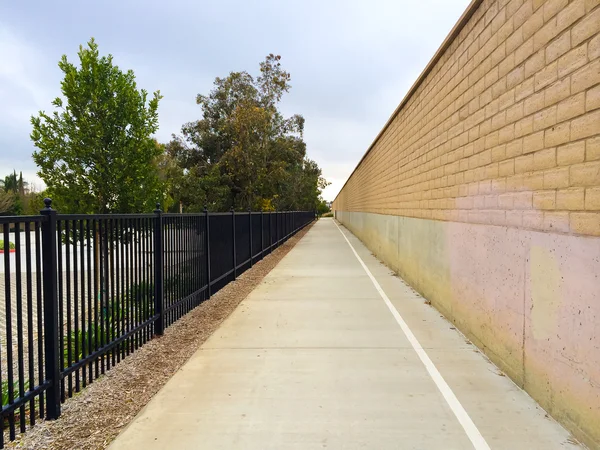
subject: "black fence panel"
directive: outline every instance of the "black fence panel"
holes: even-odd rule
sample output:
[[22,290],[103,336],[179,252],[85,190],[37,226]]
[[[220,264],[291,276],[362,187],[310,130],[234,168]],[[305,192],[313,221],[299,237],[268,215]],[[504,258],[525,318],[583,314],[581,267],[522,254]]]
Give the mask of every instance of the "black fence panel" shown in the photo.
[[0,247],[0,382],[2,389],[2,401],[0,446],[4,445],[5,430],[10,440],[15,439],[17,432],[25,432],[26,428],[35,424],[36,420],[45,416],[44,392],[47,388],[43,364],[44,356],[43,327],[42,241],[41,228],[44,218],[40,216],[33,217],[0,217],[1,228],[0,239],[3,243]]
[[234,271],[233,256],[234,252],[233,239],[233,230],[232,215],[228,213],[216,215],[209,215],[210,227],[210,233],[209,237],[210,241],[211,287],[211,292],[215,292],[226,284],[234,279]]
[[149,340],[153,334],[154,310],[153,225],[154,215],[105,216],[59,215],[56,222],[57,237],[58,317],[59,367],[62,379],[60,384],[61,402],[72,396]]
[[235,218],[235,231],[236,253],[236,274],[239,275],[250,267],[250,258],[251,254],[250,249],[251,242],[250,237],[250,213],[238,213]]
[[164,214],[158,209],[152,214],[61,215],[51,208],[51,200],[45,199],[46,207],[39,216],[0,217],[0,335],[0,382],[2,389],[0,448],[4,446],[5,439],[13,440],[41,418],[54,419],[61,415],[61,403],[80,391],[142,345],[197,306],[273,250],[315,218],[314,212],[257,212],[186,214]]
[[164,214],[163,219],[163,249],[164,302],[165,326],[168,326],[201,303],[206,298],[207,284],[205,267],[206,263],[206,223],[204,215],[178,215]]
[[263,257],[270,253],[271,237],[271,214],[263,213],[262,221],[263,237]]
[[269,252],[272,252],[273,250],[277,245],[278,234],[277,229],[277,213],[271,213],[269,214],[270,218],[270,237],[271,237],[270,241],[270,245]]
[[263,228],[262,224],[263,218],[263,213],[252,213],[251,219],[252,237],[252,251],[253,263],[263,258]]

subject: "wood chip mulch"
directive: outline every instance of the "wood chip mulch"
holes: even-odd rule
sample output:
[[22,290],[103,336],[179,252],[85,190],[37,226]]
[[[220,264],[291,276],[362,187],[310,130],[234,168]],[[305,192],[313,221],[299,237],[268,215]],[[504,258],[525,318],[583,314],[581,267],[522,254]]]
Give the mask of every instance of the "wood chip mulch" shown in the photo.
[[312,224],[305,228],[240,276],[236,281],[230,283],[206,301],[166,329],[163,336],[150,341],[75,396],[64,403],[61,417],[54,421],[41,421],[12,443],[7,444],[5,448],[32,449],[105,449],[124,428],[219,326],[240,303],[296,244],[310,228]]

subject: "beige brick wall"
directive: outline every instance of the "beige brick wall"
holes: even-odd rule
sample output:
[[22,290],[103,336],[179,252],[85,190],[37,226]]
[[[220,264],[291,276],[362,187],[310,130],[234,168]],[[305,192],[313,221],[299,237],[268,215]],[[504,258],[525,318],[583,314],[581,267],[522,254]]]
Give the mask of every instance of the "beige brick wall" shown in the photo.
[[475,10],[373,144],[334,202],[334,210],[369,212],[439,220],[489,224],[563,233],[600,236],[600,0],[484,0]]

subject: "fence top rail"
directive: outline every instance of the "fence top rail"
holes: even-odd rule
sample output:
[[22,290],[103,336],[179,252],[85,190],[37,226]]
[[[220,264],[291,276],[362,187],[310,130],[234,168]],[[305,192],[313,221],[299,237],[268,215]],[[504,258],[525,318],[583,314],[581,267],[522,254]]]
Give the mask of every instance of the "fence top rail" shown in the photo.
[[[235,216],[241,216],[248,215],[248,213],[255,215],[265,214],[266,215],[278,213],[311,213],[311,211],[297,211],[292,211],[235,211]],[[199,213],[162,213],[163,217],[167,218],[186,217],[205,217],[204,211]],[[209,216],[216,216],[231,215],[231,211],[225,212],[209,212]]]
[[41,223],[45,221],[46,217],[41,215],[37,216],[0,216],[0,224],[13,224],[28,223],[26,222],[33,223],[37,222]]
[[[156,217],[156,213],[143,213],[139,214],[57,214],[57,221],[94,220],[119,219],[127,219],[150,218]],[[36,222],[41,223],[48,219],[42,215],[31,215],[29,216],[0,216],[0,224],[16,224],[30,222]],[[271,215],[281,213],[311,213],[312,211],[245,211],[235,211],[236,216],[248,215],[249,212],[253,215]],[[198,213],[162,213],[163,217],[167,218],[188,217],[205,217],[205,212]],[[230,212],[209,212],[209,216],[228,216],[232,213]]]
[[145,213],[143,214],[57,214],[57,220],[61,221],[80,220],[94,220],[117,219],[130,219],[147,218],[151,218],[156,217],[156,214],[150,213]]
[[[201,213],[164,213],[161,215],[165,218],[175,218],[182,217],[191,218],[195,217],[200,218],[206,217],[204,212],[199,212]],[[212,215],[215,213],[210,213],[208,214]]]

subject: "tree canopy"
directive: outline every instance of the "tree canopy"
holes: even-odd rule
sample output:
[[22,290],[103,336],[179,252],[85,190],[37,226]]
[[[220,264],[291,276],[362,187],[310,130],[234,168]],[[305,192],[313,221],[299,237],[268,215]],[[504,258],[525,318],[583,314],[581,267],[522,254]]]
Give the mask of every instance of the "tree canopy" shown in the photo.
[[92,38],[85,47],[79,46],[79,66],[70,63],[64,55],[58,65],[64,75],[61,85],[61,94],[52,103],[55,109],[52,113],[41,112],[31,118],[32,126],[31,138],[38,149],[32,156],[47,187],[46,194],[52,198],[57,209],[66,213],[150,212],[159,200],[167,210],[193,212],[207,206],[212,210],[286,210],[315,209],[319,204],[321,191],[327,184],[317,163],[307,158],[304,138],[304,118],[296,114],[286,118],[279,108],[282,98],[290,89],[291,75],[281,67],[281,56],[270,54],[260,64],[257,77],[245,72],[231,72],[226,78],[216,78],[213,89],[206,95],[199,94],[195,99],[201,110],[201,119],[182,125],[181,133],[166,144],[160,144],[152,137],[158,128],[158,105],[161,98],[158,90],[151,96],[143,89],[138,89],[133,71],[122,72],[113,62],[112,55],[100,56],[96,42]]
[[100,56],[96,42],[91,38],[86,47],[80,46],[78,54],[80,67],[70,63],[64,55],[58,65],[64,76],[61,86],[62,97],[57,97],[51,104],[57,109],[49,115],[42,111],[31,119],[33,128],[31,137],[38,150],[32,155],[39,168],[38,174],[47,186],[47,194],[52,197],[57,208],[63,212],[96,213],[149,211],[162,196],[157,164],[163,149],[151,136],[158,130],[158,106],[161,96],[157,90],[150,99],[145,89],[138,90],[133,71],[122,72],[113,62],[112,55]]
[[166,145],[163,168],[167,173],[169,195],[175,204],[183,204],[187,210],[200,210],[206,203],[212,210],[243,209],[283,210],[288,209],[314,209],[318,204],[320,191],[326,184],[316,163],[306,157],[306,145],[303,139],[304,119],[300,114],[285,118],[278,107],[283,95],[290,90],[290,74],[281,67],[280,56],[270,54],[260,65],[260,76],[254,77],[246,72],[232,72],[225,78],[216,78],[213,90],[207,95],[198,95],[196,101],[202,111],[202,119],[183,125],[180,135]]
[[24,180],[22,172],[17,175],[16,169],[4,177],[0,177],[0,215],[33,215],[38,214],[43,205],[42,199],[44,195],[36,190],[35,185]]

